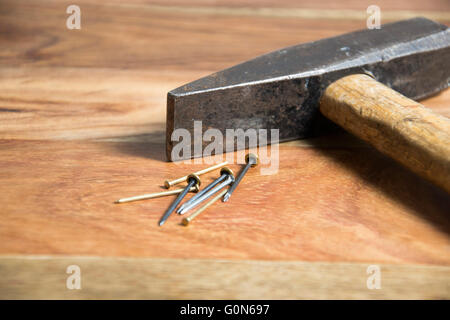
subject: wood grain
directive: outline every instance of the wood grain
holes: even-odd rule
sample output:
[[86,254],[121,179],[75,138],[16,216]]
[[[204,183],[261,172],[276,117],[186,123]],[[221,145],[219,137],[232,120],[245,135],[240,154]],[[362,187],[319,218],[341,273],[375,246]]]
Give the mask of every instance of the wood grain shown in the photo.
[[[381,289],[368,289],[367,284],[369,264],[343,263],[321,263],[245,260],[154,259],[87,257],[10,256],[0,258],[0,299],[99,299],[183,299],[423,299],[446,299],[450,294],[448,279],[450,275],[450,268],[438,266],[402,265],[379,265],[381,278]],[[69,290],[66,286],[68,266],[76,265],[80,268],[81,290]],[[166,316],[176,315],[179,310],[170,310]]]
[[[124,257],[155,260],[155,277],[161,281],[148,295],[145,287],[135,297],[187,297],[186,289],[175,289],[177,279],[157,271],[171,259],[189,263],[189,259],[230,260],[239,268],[240,260],[262,260],[272,265],[301,262],[411,264],[429,265],[419,272],[427,279],[424,283],[449,283],[446,269],[450,264],[450,223],[448,217],[450,200],[447,194],[403,168],[362,142],[343,132],[315,139],[293,141],[279,146],[279,169],[277,174],[262,177],[258,168],[251,169],[227,204],[218,204],[203,212],[190,227],[181,227],[179,217],[173,215],[161,229],[156,224],[171,201],[168,197],[119,206],[112,203],[118,198],[162,190],[162,181],[204,168],[206,163],[167,163],[164,154],[166,93],[179,85],[269,51],[286,46],[365,28],[365,20],[240,15],[237,11],[217,15],[210,11],[170,10],[171,6],[188,6],[180,1],[163,2],[128,1],[126,5],[117,1],[97,2],[84,0],[78,2],[82,11],[82,30],[67,30],[65,24],[67,3],[63,1],[0,1],[0,255],[19,255]],[[67,297],[65,293],[36,288],[30,277],[35,265],[22,256],[12,262],[0,259],[3,274],[0,295],[4,297]],[[276,297],[313,297],[340,297],[337,287],[327,295],[316,282],[300,283],[305,289],[297,295],[295,290],[275,290],[283,280],[272,276],[264,292],[277,291]],[[262,5],[275,8],[359,9],[362,5],[351,2],[266,2]],[[400,1],[393,3],[383,2],[390,10],[445,11],[449,2]],[[443,115],[450,116],[450,94],[448,90],[422,103]],[[189,7],[221,8],[259,7],[253,3],[236,1],[212,3],[196,0]],[[224,291],[223,297],[266,297],[245,290],[242,284],[233,291]],[[114,259],[103,262],[121,274],[133,274],[133,269],[116,263]],[[50,274],[57,268],[50,259],[39,267],[53,286]],[[345,297],[371,297],[352,287],[345,287]],[[84,297],[100,297],[105,283],[99,279],[97,287]],[[443,286],[422,297],[449,297]],[[135,296],[125,289],[114,287],[118,297]],[[212,260],[201,272],[208,275],[216,266]],[[199,289],[194,297],[209,297],[211,292]],[[22,289],[3,289],[20,280]],[[222,274],[211,274],[210,283],[216,283]],[[217,174],[212,172],[204,181],[211,181]],[[169,10],[156,10],[154,6],[166,6]],[[409,279],[393,276],[400,283]],[[236,164],[230,167],[237,172],[241,166]],[[294,268],[291,277],[299,270]]]
[[320,101],[320,110],[325,116],[356,136],[369,143],[381,152],[391,157],[414,172],[438,185],[450,194],[450,120],[440,115],[380,83],[369,76],[360,74],[348,76],[338,80],[331,84],[326,90]]
[[[308,140],[311,145],[302,147],[294,144],[281,145],[279,151],[280,162],[278,174],[262,176],[259,167],[250,170],[228,203],[219,203],[203,213],[190,228],[180,226],[181,216],[173,215],[162,228],[156,225],[173,198],[164,198],[119,205],[113,203],[117,198],[164,190],[162,184],[167,177],[176,177],[204,168],[206,164],[184,163],[170,163],[163,161],[164,137],[162,133],[159,142],[151,138],[140,141],[57,141],[53,140],[3,141],[0,145],[2,157],[0,161],[1,170],[0,201],[2,205],[2,221],[0,225],[0,249],[3,254],[63,254],[147,257],[333,261],[440,264],[450,264],[448,231],[450,226],[447,214],[450,203],[448,195],[347,134]],[[204,182],[212,181],[217,172],[204,176]],[[230,167],[237,173],[239,165],[235,164]]]

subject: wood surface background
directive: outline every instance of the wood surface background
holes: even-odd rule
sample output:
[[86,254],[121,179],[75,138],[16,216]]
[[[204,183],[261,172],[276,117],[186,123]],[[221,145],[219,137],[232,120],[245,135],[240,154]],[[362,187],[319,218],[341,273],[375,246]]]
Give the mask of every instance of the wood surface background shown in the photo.
[[[206,164],[165,162],[165,94],[177,86],[267,52],[291,45],[366,28],[366,8],[374,1],[237,1],[126,1],[76,1],[82,12],[81,30],[67,30],[67,1],[31,0],[1,0],[0,7],[0,298],[192,298],[450,298],[450,198],[448,194],[413,174],[358,140],[343,132],[314,139],[300,140],[279,145],[279,171],[276,175],[262,176],[257,168],[251,169],[227,204],[220,203],[201,214],[189,227],[183,227],[179,216],[173,215],[162,228],[156,223],[174,198],[163,198],[116,206],[113,201],[121,197],[162,190],[162,181],[204,168]],[[450,4],[447,0],[403,1],[376,1],[382,11],[382,23],[420,15],[450,24]],[[78,263],[86,273],[83,289],[78,292],[65,290],[66,265]],[[445,116],[450,116],[450,94],[448,90],[421,103]],[[366,288],[366,269],[369,264],[382,264],[382,289],[375,292]],[[114,274],[113,280],[97,276],[102,267]],[[205,183],[217,176],[216,172],[203,177]],[[236,164],[230,167],[237,172],[241,166]],[[184,272],[191,275],[180,280]]]

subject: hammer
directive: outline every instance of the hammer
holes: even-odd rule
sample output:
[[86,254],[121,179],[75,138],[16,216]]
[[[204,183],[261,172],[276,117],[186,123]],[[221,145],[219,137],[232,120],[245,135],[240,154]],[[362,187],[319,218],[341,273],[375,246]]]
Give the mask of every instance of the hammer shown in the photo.
[[[413,100],[433,95],[448,87],[450,76],[450,32],[446,26],[424,18],[416,18],[384,25],[379,29],[358,31],[335,37],[285,48],[253,59],[184,85],[169,92],[167,98],[166,150],[168,159],[172,161],[172,150],[176,144],[171,134],[178,128],[186,130],[194,137],[194,120],[202,120],[202,128],[215,128],[224,134],[222,144],[227,144],[227,151],[231,151],[226,136],[226,129],[279,129],[279,142],[310,137],[325,132],[329,122],[324,116],[361,139],[369,143],[381,152],[391,157],[421,176],[440,186],[450,193],[450,120],[433,112]],[[197,142],[190,140],[191,157],[202,157],[202,150],[193,145]],[[246,142],[245,147],[257,147]],[[202,141],[203,148],[209,142]],[[238,147],[231,141],[234,150]]]

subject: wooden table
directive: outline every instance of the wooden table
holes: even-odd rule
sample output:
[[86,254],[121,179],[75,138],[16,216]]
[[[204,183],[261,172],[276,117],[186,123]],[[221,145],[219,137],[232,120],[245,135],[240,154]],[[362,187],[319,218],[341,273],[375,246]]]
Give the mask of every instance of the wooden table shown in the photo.
[[[5,0],[0,3],[0,298],[257,298],[450,298],[450,199],[448,195],[347,134],[341,133],[279,145],[279,170],[277,174],[264,176],[256,169],[249,172],[227,205],[220,203],[202,214],[188,227],[180,226],[180,217],[173,215],[162,228],[156,224],[173,198],[164,198],[121,205],[112,204],[119,197],[159,191],[164,180],[204,168],[205,164],[167,162],[165,156],[165,113],[166,93],[177,86],[261,54],[283,47],[366,28],[366,7],[373,1],[264,1],[257,5],[251,0],[216,1],[196,0],[188,4],[182,1],[77,1],[81,9],[81,30],[66,29],[67,2],[44,0]],[[382,23],[420,15],[448,24],[450,20],[450,3],[444,0],[424,1],[377,1],[382,11]],[[450,90],[422,102],[443,115],[450,116]],[[77,265],[81,268],[82,290],[67,290],[68,265]],[[369,290],[366,285],[369,265],[378,265],[381,271],[381,289]],[[205,184],[217,176],[215,172],[204,177]]]

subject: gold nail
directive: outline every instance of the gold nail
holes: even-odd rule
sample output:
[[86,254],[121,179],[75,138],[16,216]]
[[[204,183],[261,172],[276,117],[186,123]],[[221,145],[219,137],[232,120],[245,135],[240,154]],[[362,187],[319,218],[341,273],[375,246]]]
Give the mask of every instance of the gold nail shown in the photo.
[[[200,175],[210,172],[214,170],[222,167],[228,164],[228,162],[226,161],[224,162],[223,162],[205,169],[199,171],[194,173],[194,174],[199,176]],[[164,186],[168,189],[172,186],[180,183],[186,181],[186,180],[188,177],[189,176],[185,176],[171,181],[166,180],[164,183]]]
[[208,202],[203,206],[193,213],[188,217],[187,217],[182,220],[182,224],[186,226],[198,215],[205,210],[215,202],[221,198],[227,191],[227,189],[226,189],[224,190],[223,190],[215,197]]
[[[147,199],[151,199],[161,197],[178,194],[182,192],[185,188],[179,188],[181,189],[176,189],[169,191],[141,195],[127,198],[123,198],[115,201],[115,203],[122,203],[135,201]],[[189,191],[192,192],[196,192],[200,191],[198,185],[194,185],[196,186],[191,187]]]

